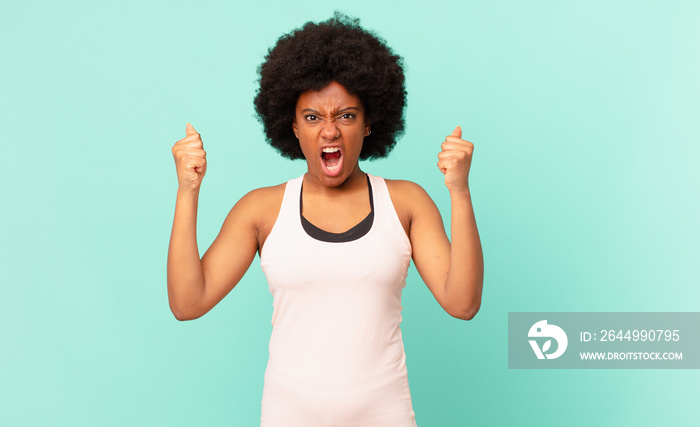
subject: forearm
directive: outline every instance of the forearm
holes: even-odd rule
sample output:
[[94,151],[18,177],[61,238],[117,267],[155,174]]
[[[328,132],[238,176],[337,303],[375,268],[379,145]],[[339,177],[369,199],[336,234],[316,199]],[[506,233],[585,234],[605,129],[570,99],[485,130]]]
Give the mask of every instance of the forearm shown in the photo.
[[186,320],[193,317],[197,310],[197,303],[202,300],[205,287],[203,272],[197,244],[196,226],[199,191],[184,191],[178,190],[175,212],[168,253],[167,274],[168,295],[171,309],[176,318],[180,320]]
[[472,319],[480,307],[483,283],[483,255],[469,190],[451,191],[451,239],[450,266],[445,283],[445,293],[450,304],[451,310],[454,316],[466,319]]

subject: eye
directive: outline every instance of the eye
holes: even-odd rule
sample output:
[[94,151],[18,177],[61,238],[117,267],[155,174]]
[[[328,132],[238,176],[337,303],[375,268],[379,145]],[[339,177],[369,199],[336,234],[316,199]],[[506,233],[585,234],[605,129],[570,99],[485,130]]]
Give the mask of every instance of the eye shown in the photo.
[[355,115],[351,113],[343,113],[340,118],[346,120],[350,120],[355,118]]
[[306,115],[305,118],[308,121],[313,121],[317,120],[317,116],[316,116],[312,114],[308,114],[310,115]]

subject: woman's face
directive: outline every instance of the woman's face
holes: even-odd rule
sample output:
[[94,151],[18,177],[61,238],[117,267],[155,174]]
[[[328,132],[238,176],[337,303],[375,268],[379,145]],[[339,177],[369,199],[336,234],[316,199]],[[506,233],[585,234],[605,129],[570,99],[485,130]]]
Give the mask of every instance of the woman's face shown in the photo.
[[308,165],[309,178],[315,179],[328,186],[338,186],[354,173],[360,173],[358,162],[364,139],[369,130],[369,123],[366,122],[364,108],[359,98],[347,92],[343,86],[335,81],[319,91],[308,91],[301,94],[297,102],[293,124],[293,130],[298,139]]

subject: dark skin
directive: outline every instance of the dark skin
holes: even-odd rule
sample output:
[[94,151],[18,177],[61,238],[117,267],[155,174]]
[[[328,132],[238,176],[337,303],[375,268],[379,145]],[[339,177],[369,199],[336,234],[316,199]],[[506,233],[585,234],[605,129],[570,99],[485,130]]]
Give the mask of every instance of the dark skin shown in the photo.
[[[178,320],[190,320],[204,315],[231,291],[247,271],[257,252],[262,253],[265,241],[277,219],[286,184],[254,190],[243,197],[230,211],[219,234],[200,261],[196,244],[196,212],[199,189],[206,169],[206,157],[200,137],[189,124],[186,137],[176,143],[173,150],[180,183],[168,259],[168,290],[171,309]],[[420,275],[440,305],[452,316],[467,320],[472,318],[480,308],[483,278],[483,259],[468,186],[468,177],[473,144],[460,138],[462,129],[458,128],[447,136],[438,155],[438,167],[445,175],[445,184],[450,192],[452,209],[452,242],[447,238],[441,216],[433,201],[421,187],[409,181],[386,180],[393,205],[411,243],[413,260]],[[360,170],[359,161],[363,140],[372,127],[365,119],[362,102],[335,81],[322,90],[305,92],[299,97],[291,127],[299,141],[307,162],[303,191],[303,215],[316,226],[330,232],[344,232],[360,222],[370,211],[368,191],[365,174]],[[329,166],[322,158],[323,148],[340,150],[341,156],[337,166]]]
[[[333,83],[326,88],[317,92],[310,91],[301,95],[298,101],[292,128],[299,141],[307,162],[307,172],[304,178],[303,195],[304,216],[315,225],[329,232],[344,232],[359,222],[370,213],[369,197],[365,174],[360,169],[358,161],[362,146],[363,138],[369,134],[370,126],[365,119],[363,106],[358,98],[347,93],[341,85]],[[337,171],[332,172],[325,168],[321,153],[322,147],[334,147],[340,150],[341,154]]]

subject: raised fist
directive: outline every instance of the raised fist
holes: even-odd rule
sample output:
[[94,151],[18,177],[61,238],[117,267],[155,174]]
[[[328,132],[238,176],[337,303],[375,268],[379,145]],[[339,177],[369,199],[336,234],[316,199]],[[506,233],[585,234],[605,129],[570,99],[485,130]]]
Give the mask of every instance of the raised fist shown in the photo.
[[176,142],[172,148],[172,152],[175,160],[178,180],[180,189],[191,190],[198,190],[206,171],[206,153],[203,148],[203,143],[201,139],[200,134],[196,132],[192,125],[188,123],[186,127],[186,137]]
[[468,177],[474,146],[471,142],[462,139],[462,132],[461,127],[457,126],[453,132],[447,136],[441,146],[441,151],[438,155],[439,160],[437,164],[439,168],[445,175],[445,183],[450,191],[455,190],[468,189]]

